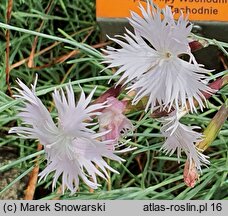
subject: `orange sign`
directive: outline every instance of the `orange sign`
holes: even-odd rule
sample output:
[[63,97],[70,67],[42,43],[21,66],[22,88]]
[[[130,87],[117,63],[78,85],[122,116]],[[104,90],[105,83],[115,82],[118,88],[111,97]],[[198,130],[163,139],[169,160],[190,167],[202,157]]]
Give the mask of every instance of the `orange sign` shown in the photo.
[[[228,0],[154,0],[154,3],[158,5],[161,9],[166,5],[170,6],[175,14],[176,19],[180,15],[180,11],[183,11],[184,14],[189,14],[189,20],[200,21],[228,21]],[[140,13],[138,6],[138,2],[140,2],[144,5],[146,5],[145,1],[135,0],[96,0],[97,17],[102,18],[121,18],[130,17],[130,10]]]

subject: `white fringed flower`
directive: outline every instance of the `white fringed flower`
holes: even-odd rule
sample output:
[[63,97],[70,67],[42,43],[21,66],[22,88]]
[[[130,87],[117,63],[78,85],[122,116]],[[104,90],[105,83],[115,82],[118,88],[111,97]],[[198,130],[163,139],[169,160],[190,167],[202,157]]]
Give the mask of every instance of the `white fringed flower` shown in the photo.
[[54,172],[53,183],[53,188],[54,188],[59,177],[62,176],[63,191],[65,187],[69,189],[71,193],[75,193],[78,187],[80,178],[91,188],[96,189],[98,185],[96,175],[97,175],[105,179],[109,177],[107,170],[118,173],[113,168],[109,166],[103,158],[104,157],[120,162],[123,160],[120,157],[116,156],[114,151],[109,149],[108,146],[113,142],[109,140],[101,141],[101,137],[108,132],[96,133],[88,127],[97,123],[88,123],[95,117],[102,113],[96,111],[105,108],[106,104],[99,104],[89,105],[89,104],[95,91],[95,88],[86,99],[83,89],[80,98],[77,104],[76,104],[72,87],[70,84],[66,87],[66,93],[64,94],[63,89],[55,90],[53,96],[57,111],[58,111],[58,124],[55,124],[50,114],[39,98],[35,94],[35,84],[31,91],[25,84],[18,80],[18,84],[23,90],[17,89],[19,93],[16,98],[22,98],[24,107],[22,107],[19,114],[25,126],[15,127],[10,130],[10,133],[16,133],[26,138],[38,139],[39,141],[44,147],[47,156],[48,164],[46,168],[39,174],[41,176],[40,180],[47,177],[49,173]]
[[[121,39],[109,38],[123,48],[118,49],[111,47],[107,47],[105,59],[104,63],[109,63],[108,68],[115,67],[119,67],[114,76],[121,75],[117,84],[129,84],[127,88],[130,91],[136,91],[136,95],[131,103],[136,104],[144,97],[148,95],[147,111],[150,106],[152,112],[157,105],[162,109],[169,108],[170,110],[173,105],[178,109],[188,106],[186,102],[188,100],[191,112],[196,111],[194,103],[194,99],[198,102],[201,109],[205,106],[203,103],[205,98],[202,92],[206,92],[210,93],[211,89],[206,85],[207,81],[206,74],[210,71],[203,68],[196,61],[194,57],[191,53],[187,38],[191,32],[192,26],[182,14],[175,23],[171,9],[168,5],[162,10],[151,7],[148,1],[146,10],[140,3],[140,9],[142,13],[142,17],[132,11],[129,21],[135,32],[131,33],[128,29],[124,36],[117,36]],[[181,58],[184,54],[190,61],[185,61]],[[161,14],[164,15],[162,20]]]
[[167,154],[170,156],[177,150],[177,154],[178,160],[181,156],[181,152],[184,151],[191,166],[191,165],[193,161],[195,165],[198,170],[201,170],[201,166],[209,163],[208,159],[207,161],[208,156],[206,156],[199,151],[195,145],[198,142],[202,141],[203,137],[202,133],[195,132],[194,129],[200,128],[196,126],[187,126],[179,122],[181,115],[180,113],[176,113],[176,111],[174,111],[167,117],[163,117],[160,121],[164,123],[161,129],[162,134],[166,137],[166,140],[161,149]]

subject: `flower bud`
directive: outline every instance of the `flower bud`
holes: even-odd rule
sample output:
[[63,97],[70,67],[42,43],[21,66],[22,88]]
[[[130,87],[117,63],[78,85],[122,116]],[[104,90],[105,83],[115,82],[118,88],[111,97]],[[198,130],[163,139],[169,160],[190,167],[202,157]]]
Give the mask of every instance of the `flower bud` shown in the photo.
[[184,181],[187,186],[193,188],[195,185],[197,180],[199,180],[199,175],[194,162],[191,162],[189,165],[189,160],[187,160],[185,164],[183,176],[184,176]]

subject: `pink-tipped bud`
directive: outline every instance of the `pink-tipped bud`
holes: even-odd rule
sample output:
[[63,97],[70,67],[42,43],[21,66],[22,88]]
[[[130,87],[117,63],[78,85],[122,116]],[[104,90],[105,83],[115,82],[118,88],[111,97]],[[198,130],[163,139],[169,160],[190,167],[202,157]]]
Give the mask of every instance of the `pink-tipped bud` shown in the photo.
[[184,180],[185,184],[189,187],[193,188],[195,186],[196,182],[199,178],[199,175],[194,163],[193,161],[190,166],[189,161],[186,161],[184,169],[184,174],[183,172]]

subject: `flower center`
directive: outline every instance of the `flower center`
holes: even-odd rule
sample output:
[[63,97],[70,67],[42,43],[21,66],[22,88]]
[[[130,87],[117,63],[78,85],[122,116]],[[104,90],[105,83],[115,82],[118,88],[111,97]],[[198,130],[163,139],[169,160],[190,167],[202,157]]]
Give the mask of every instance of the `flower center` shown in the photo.
[[167,59],[171,57],[173,55],[171,53],[167,52],[165,54],[165,58],[167,58]]

